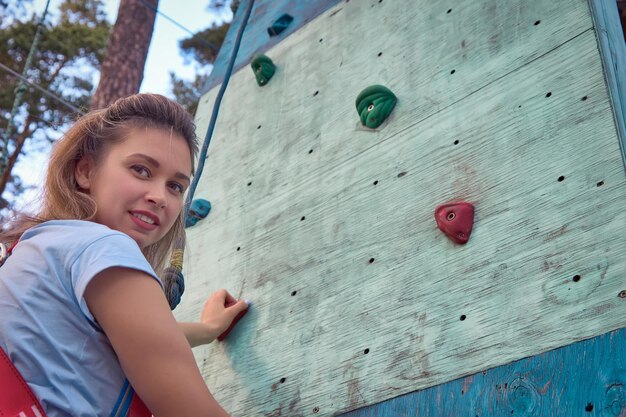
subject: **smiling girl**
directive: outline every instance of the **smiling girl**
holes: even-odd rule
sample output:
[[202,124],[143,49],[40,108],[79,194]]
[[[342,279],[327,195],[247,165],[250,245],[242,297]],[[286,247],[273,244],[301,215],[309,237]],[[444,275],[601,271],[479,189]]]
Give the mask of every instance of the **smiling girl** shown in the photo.
[[119,100],[106,109],[92,112],[81,118],[54,147],[48,168],[41,213],[33,217],[21,217],[0,234],[0,241],[14,247],[11,255],[0,269],[0,346],[36,396],[47,416],[127,416],[129,383],[154,416],[228,416],[210,393],[197,367],[190,347],[212,342],[248,304],[236,300],[224,290],[214,293],[205,304],[199,323],[177,323],[170,310],[160,279],[176,240],[184,238],[183,208],[184,194],[189,185],[197,146],[193,122],[181,106],[162,96],[149,94],[140,94]]

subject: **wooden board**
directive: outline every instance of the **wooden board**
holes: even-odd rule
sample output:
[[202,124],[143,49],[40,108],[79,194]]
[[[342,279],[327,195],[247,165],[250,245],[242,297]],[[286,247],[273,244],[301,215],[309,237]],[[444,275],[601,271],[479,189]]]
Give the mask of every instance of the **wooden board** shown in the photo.
[[434,387],[397,397],[388,401],[341,415],[344,417],[407,417],[411,416],[428,417],[471,416],[489,417],[506,416],[529,417],[533,416],[550,417],[599,416],[626,417],[626,370],[623,366],[626,362],[626,330],[620,330],[567,346],[546,353],[488,370]]
[[605,75],[610,96],[612,100],[618,134],[622,148],[622,154],[626,165],[626,46],[616,3],[610,0],[589,0],[593,12],[592,14],[602,58]]
[[[624,327],[626,301],[616,295],[625,288],[625,177],[613,118],[589,10],[585,2],[473,2],[442,11],[425,1],[413,9],[408,0],[396,3],[372,1],[341,3],[271,50],[280,69],[267,87],[257,88],[249,71],[235,73],[225,97],[198,196],[210,199],[214,210],[204,222],[189,230],[189,249],[186,255],[187,292],[177,315],[181,320],[195,319],[207,293],[222,286],[256,303],[226,342],[198,349],[197,358],[210,389],[233,415],[326,415],[351,410]],[[435,205],[454,199],[471,200],[477,207],[475,230],[467,246],[454,245],[436,229],[433,214]],[[400,100],[389,121],[374,133],[359,126],[353,100],[361,89],[373,83],[386,84]],[[214,90],[202,102],[197,116],[200,132],[206,125]],[[392,59],[375,61],[383,46]],[[466,21],[481,21],[483,25],[462,25]]]

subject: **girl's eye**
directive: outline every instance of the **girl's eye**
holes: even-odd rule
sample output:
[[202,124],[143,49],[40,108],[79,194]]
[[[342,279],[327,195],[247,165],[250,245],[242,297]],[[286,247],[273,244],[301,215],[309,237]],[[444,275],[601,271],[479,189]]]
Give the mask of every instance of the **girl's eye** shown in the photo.
[[130,168],[134,171],[141,176],[145,177],[149,177],[150,175],[150,171],[145,167],[141,165],[134,165]]
[[176,182],[172,182],[170,185],[171,188],[178,193],[183,194],[184,192],[184,187],[180,184]]

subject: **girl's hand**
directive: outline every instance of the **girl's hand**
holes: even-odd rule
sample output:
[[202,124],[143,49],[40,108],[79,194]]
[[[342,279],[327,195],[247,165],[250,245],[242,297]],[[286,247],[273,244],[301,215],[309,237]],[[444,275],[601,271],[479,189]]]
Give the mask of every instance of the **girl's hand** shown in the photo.
[[206,326],[212,340],[216,339],[219,335],[226,331],[238,314],[246,310],[249,306],[249,302],[236,299],[223,288],[210,296],[205,303],[200,318],[200,323]]

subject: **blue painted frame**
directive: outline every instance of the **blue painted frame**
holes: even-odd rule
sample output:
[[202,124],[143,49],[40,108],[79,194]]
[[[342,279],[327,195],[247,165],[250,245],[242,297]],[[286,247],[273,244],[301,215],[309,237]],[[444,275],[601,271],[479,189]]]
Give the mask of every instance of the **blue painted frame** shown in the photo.
[[622,154],[623,162],[626,169],[626,126],[625,122],[626,116],[626,47],[616,0],[589,0],[590,7],[604,68],[605,77],[612,102]]
[[384,402],[346,413],[341,417],[395,417],[408,416],[431,417],[476,416],[483,417],[520,416],[525,417],[626,416],[626,329],[622,329],[489,370],[426,389],[400,396]]
[[[305,1],[283,0],[255,0],[250,19],[246,26],[243,39],[234,67],[234,73],[250,62],[253,56],[265,52],[304,25],[314,19],[328,9],[342,0],[323,0]],[[213,69],[204,87],[202,95],[206,94],[210,89],[222,82],[231,52],[236,34],[241,23],[246,2],[242,2],[232,22],[223,44],[214,63]],[[294,19],[285,30],[277,36],[270,37],[267,30],[282,14],[290,14]]]

